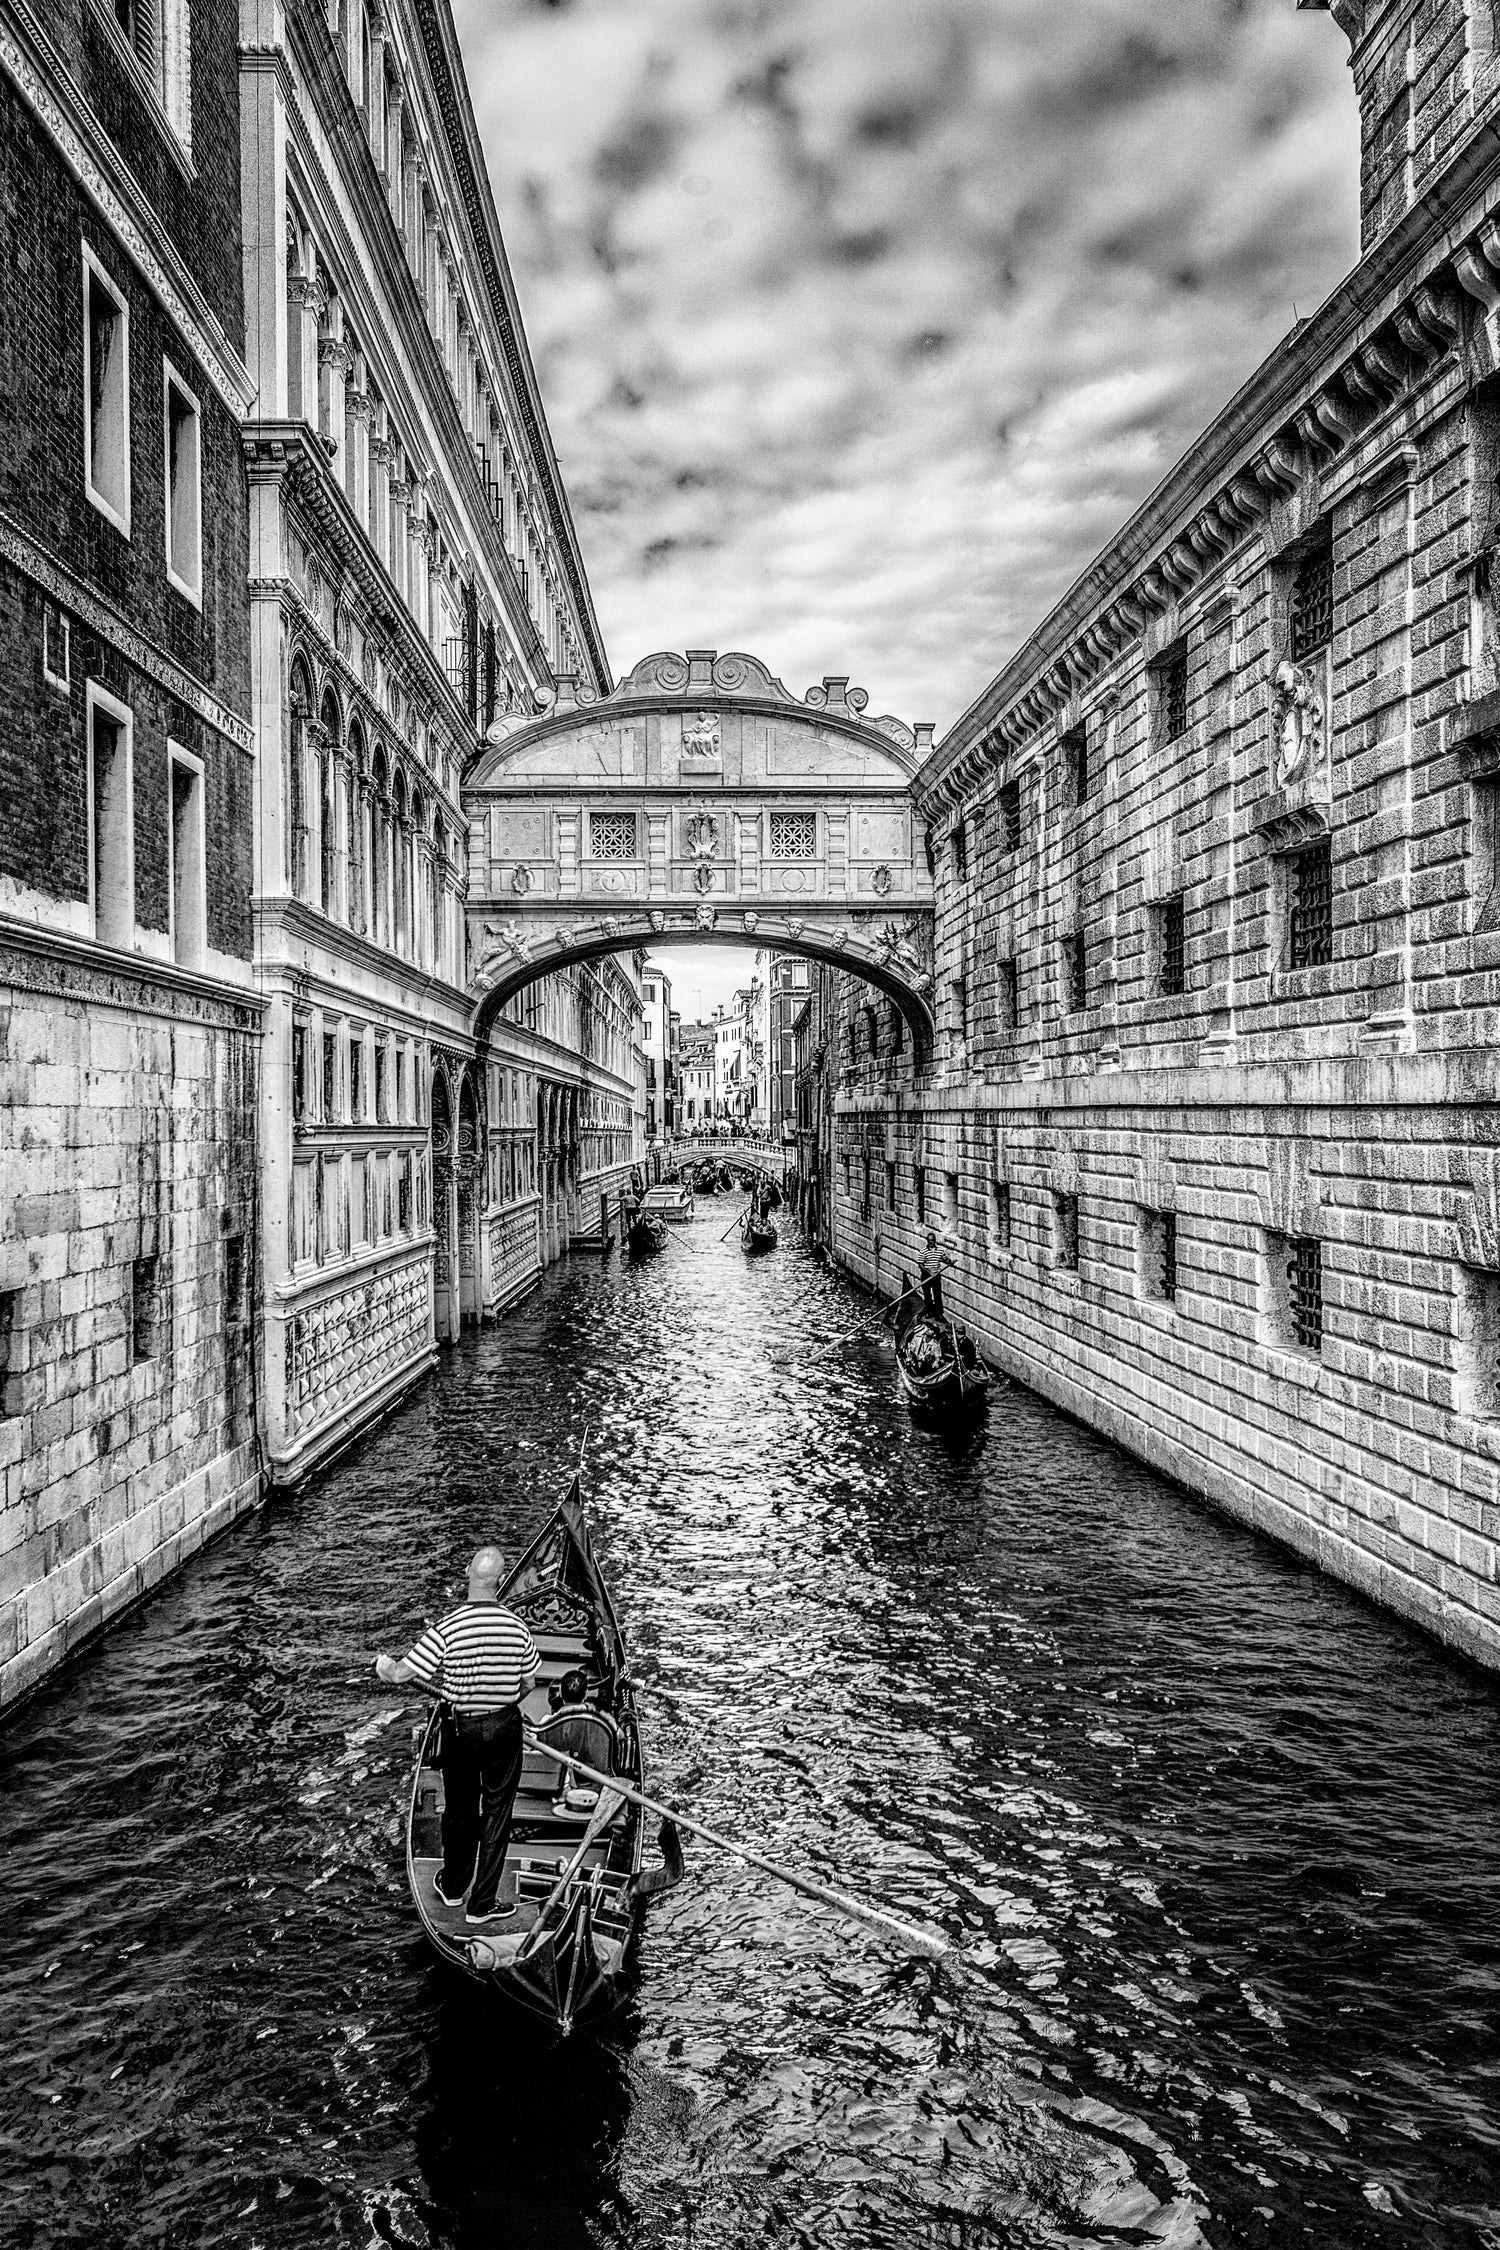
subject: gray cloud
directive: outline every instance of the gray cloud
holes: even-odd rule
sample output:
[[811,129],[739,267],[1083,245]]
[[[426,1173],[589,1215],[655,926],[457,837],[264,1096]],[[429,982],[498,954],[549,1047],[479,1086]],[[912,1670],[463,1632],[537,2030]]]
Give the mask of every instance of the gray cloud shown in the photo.
[[873,708],[950,721],[1261,357],[1331,286],[1356,253],[1357,129],[1341,39],[1326,18],[1263,0],[893,0],[454,0],[481,131],[602,621],[617,669],[665,644],[752,648],[793,686],[845,670],[870,689]]

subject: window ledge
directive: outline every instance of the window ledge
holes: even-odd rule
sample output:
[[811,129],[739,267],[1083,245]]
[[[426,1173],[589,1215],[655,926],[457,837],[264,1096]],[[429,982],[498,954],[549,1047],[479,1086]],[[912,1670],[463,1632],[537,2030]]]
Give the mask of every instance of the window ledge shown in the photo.
[[188,149],[162,104],[161,97],[116,19],[110,0],[87,0],[91,15],[108,40],[117,60],[130,76],[169,155],[187,182],[197,184],[200,175]]

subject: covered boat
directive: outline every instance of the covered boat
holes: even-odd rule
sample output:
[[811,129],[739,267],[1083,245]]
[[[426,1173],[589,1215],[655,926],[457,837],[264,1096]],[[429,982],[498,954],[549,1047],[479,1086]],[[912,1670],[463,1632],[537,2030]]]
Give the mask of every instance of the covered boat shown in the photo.
[[[411,1892],[428,1938],[442,1959],[567,2033],[578,2023],[604,2016],[622,1997],[627,1954],[647,1898],[680,1880],[682,1861],[675,1830],[662,1826],[663,1868],[643,1871],[643,1812],[607,1789],[570,1787],[556,1759],[527,1744],[499,1898],[516,1903],[515,1919],[477,1928],[468,1925],[463,1904],[449,1906],[433,1890],[442,1862],[442,1706],[437,1707],[423,1732],[408,1813],[407,1868]],[[541,1659],[538,1681],[523,1705],[523,1723],[535,1738],[639,1789],[645,1773],[633,1685],[626,1672],[625,1643],[592,1551],[576,1475],[568,1493],[499,1590],[499,1600],[528,1622]],[[580,1667],[587,1676],[586,1703],[552,1710],[551,1684]]]
[[895,1339],[897,1376],[904,1395],[914,1410],[935,1417],[951,1417],[972,1412],[985,1401],[992,1379],[969,1331],[953,1321],[920,1309],[898,1325]]
[[752,1208],[745,1213],[740,1229],[742,1245],[747,1254],[759,1254],[775,1248],[778,1240],[778,1234],[775,1224]]

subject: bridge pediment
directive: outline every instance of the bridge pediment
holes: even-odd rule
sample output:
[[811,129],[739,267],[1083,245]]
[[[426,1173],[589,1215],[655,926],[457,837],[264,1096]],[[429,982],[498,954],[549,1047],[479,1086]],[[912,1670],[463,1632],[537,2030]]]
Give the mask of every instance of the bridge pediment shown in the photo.
[[463,791],[469,822],[469,951],[481,1010],[563,961],[654,943],[731,942],[837,961],[890,991],[923,1038],[932,1026],[922,965],[930,958],[931,880],[909,785],[931,734],[889,717],[867,719],[864,692],[831,675],[798,699],[755,657],[691,650],[648,656],[605,698],[563,679],[556,705],[540,717],[499,721],[470,768]]

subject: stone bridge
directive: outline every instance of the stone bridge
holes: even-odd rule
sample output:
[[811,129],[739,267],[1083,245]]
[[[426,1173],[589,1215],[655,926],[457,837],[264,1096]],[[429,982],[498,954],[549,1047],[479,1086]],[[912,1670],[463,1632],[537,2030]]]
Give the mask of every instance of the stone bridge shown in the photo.
[[563,678],[555,704],[542,717],[499,719],[464,779],[469,828],[468,937],[477,1030],[482,1035],[495,1010],[531,982],[574,961],[637,948],[705,943],[758,947],[832,963],[857,974],[895,1001],[922,1051],[932,1039],[932,886],[923,833],[908,786],[930,743],[931,728],[865,717],[865,692],[832,675],[798,699],[753,656],[692,651],[647,657],[604,699]]
[[701,1161],[723,1161],[737,1169],[752,1169],[780,1183],[787,1165],[794,1162],[797,1154],[795,1146],[738,1140],[727,1137],[697,1136],[672,1142],[659,1152],[664,1167],[691,1165]]

